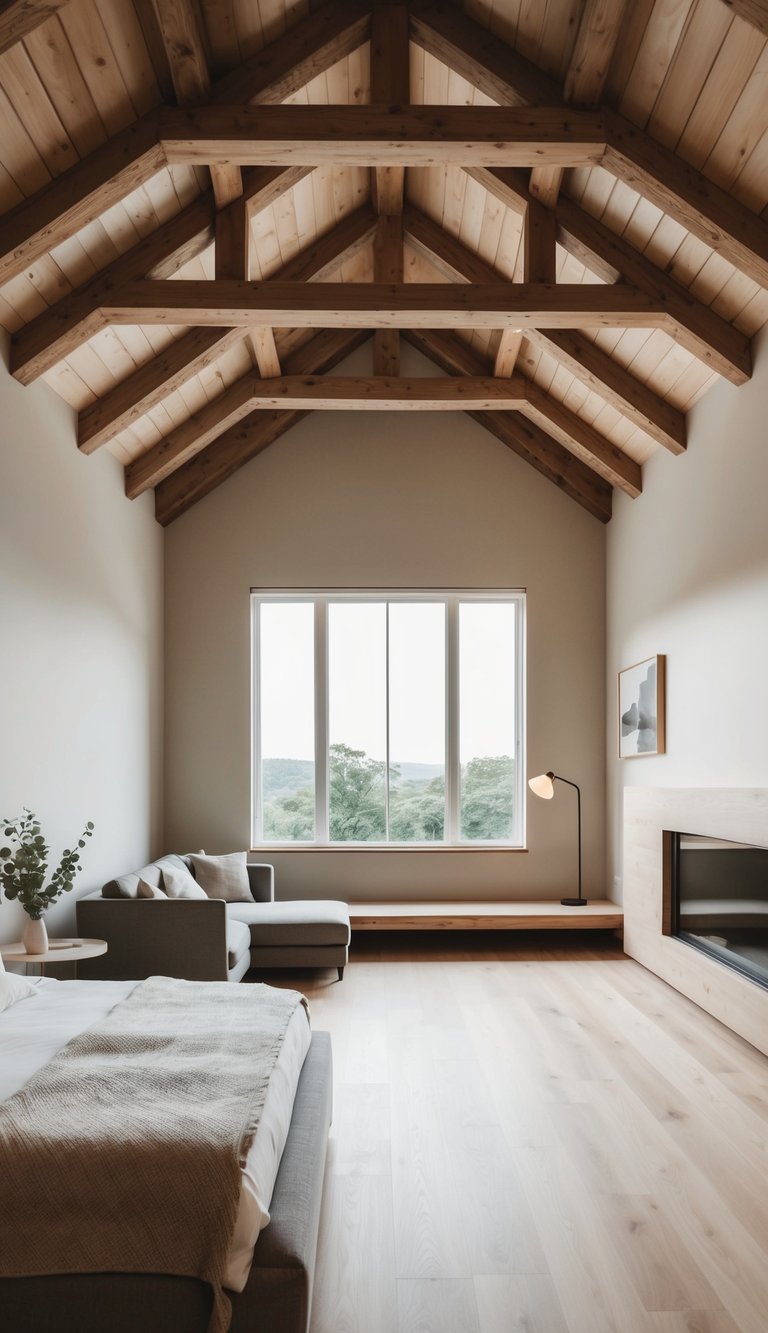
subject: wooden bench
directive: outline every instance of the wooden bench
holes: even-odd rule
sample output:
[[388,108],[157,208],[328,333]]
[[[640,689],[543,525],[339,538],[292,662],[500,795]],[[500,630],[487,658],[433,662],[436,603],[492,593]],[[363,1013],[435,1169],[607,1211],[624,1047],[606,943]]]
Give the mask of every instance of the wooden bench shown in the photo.
[[407,903],[353,902],[349,904],[350,924],[353,931],[396,930],[408,931],[423,930],[621,930],[623,926],[623,910],[620,905],[605,899],[592,899],[583,907],[564,907],[557,901],[478,902],[411,902]]

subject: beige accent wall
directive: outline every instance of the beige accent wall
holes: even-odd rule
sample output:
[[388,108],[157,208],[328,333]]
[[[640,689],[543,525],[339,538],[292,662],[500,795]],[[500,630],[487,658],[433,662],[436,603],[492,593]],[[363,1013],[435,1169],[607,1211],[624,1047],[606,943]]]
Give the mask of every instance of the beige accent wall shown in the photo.
[[[7,340],[3,334],[0,392],[2,467],[0,499],[0,817],[14,817],[25,804],[38,813],[56,861],[90,818],[96,825],[75,890],[53,908],[48,919],[52,934],[69,934],[75,930],[74,898],[160,850],[162,782],[162,594],[163,538],[149,496],[132,505],[124,499],[122,467],[106,452],[88,459],[77,452],[74,413],[43,383],[23,389],[7,373]],[[16,903],[0,904],[0,940],[18,939],[25,917]]]
[[[687,455],[675,458],[661,449],[644,468],[644,494],[633,503],[617,496],[608,535],[607,584],[608,661],[608,790],[609,886],[621,873],[624,787],[768,787],[768,335],[764,332],[754,343],[754,374],[740,389],[721,381],[690,413]],[[616,670],[656,653],[667,654],[667,748],[664,756],[617,760]]]
[[[220,851],[247,846],[250,834],[250,669],[249,594],[251,587],[525,587],[528,591],[528,773],[553,768],[583,785],[586,886],[595,895],[604,891],[604,528],[463,414],[315,413],[166,530],[166,831],[168,848]],[[529,798],[527,852],[272,852],[278,895],[373,899],[553,897],[576,888],[576,797],[564,787],[552,803]],[[370,373],[370,350],[364,348],[344,366],[347,373]],[[434,368],[408,349],[404,373],[434,374]]]

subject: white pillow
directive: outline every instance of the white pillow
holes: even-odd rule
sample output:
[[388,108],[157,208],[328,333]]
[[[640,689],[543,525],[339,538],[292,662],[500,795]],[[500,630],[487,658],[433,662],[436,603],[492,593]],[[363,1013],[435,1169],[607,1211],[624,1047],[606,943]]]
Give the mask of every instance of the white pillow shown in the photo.
[[243,851],[220,856],[210,856],[199,854],[191,854],[190,859],[194,868],[196,880],[210,898],[223,899],[228,902],[253,902],[246,865],[247,853]]
[[204,899],[208,896],[186,868],[162,866],[162,877],[165,894],[168,898],[177,899]]
[[137,897],[145,899],[165,899],[169,896],[163,890],[150,884],[140,877],[138,882],[137,891]]
[[25,977],[9,973],[3,970],[0,976],[0,1012],[5,1011],[18,1001],[38,994],[37,988]]

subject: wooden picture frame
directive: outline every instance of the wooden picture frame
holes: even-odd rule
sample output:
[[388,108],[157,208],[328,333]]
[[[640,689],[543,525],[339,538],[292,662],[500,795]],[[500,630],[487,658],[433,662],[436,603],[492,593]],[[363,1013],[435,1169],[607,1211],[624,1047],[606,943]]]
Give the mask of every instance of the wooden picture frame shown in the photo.
[[665,694],[666,656],[657,654],[618,672],[618,758],[640,757],[665,754]]

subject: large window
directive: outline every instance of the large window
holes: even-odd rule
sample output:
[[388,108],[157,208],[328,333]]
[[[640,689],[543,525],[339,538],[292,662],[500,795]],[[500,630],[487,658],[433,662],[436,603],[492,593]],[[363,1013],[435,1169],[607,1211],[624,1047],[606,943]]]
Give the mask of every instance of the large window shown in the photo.
[[253,844],[421,846],[522,845],[523,833],[523,727],[524,593],[499,591],[478,593],[256,592],[252,595],[253,653]]

